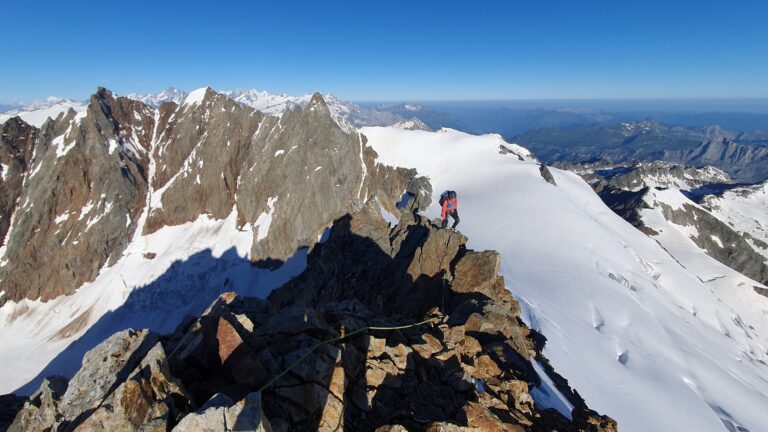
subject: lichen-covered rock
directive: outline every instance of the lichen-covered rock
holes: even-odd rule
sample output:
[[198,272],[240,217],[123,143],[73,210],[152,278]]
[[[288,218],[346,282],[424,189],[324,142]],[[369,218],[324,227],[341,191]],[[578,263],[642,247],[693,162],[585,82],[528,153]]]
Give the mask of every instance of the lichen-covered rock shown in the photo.
[[11,432],[21,432],[28,431],[33,432],[50,430],[62,420],[62,416],[59,412],[59,406],[60,400],[67,388],[67,379],[60,376],[52,376],[45,379],[42,383],[39,390],[32,395],[24,404],[22,408],[18,413],[8,429]]
[[261,406],[261,395],[257,393],[252,393],[236,403],[223,394],[216,394],[197,411],[187,415],[173,428],[173,432],[185,432],[189,431],[206,432],[229,432],[238,431],[273,432],[268,420],[264,417]]
[[72,421],[88,410],[97,408],[116,388],[119,384],[126,380],[158,340],[158,335],[146,330],[137,331],[128,329],[115,334],[88,352],[83,359],[83,366],[69,382],[69,386],[60,401],[60,412],[67,421]]
[[186,391],[182,383],[170,373],[165,352],[160,343],[156,343],[146,355],[127,380],[120,384],[94,412],[76,426],[76,430],[87,431],[165,431],[174,421],[190,410],[191,397]]

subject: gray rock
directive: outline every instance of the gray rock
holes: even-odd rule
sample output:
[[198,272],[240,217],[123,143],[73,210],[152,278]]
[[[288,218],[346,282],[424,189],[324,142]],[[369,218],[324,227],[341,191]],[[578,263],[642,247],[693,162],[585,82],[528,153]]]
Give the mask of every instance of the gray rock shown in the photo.
[[115,334],[88,352],[84,357],[82,367],[69,382],[69,386],[61,399],[60,412],[69,421],[74,420],[86,411],[97,408],[132,372],[158,340],[158,336],[147,330],[136,331],[129,329]]
[[549,183],[555,186],[557,186],[557,185],[549,169],[546,165],[542,163],[542,164],[539,165],[539,170],[542,177],[545,180]]
[[145,356],[127,379],[118,386],[92,414],[88,415],[86,419],[77,425],[77,430],[92,431],[144,431],[167,430],[169,425],[188,411],[191,398],[180,381],[171,374],[162,345],[158,342]]
[[263,414],[261,406],[261,393],[255,392],[248,395],[237,403],[233,403],[229,398],[221,394],[216,394],[199,410],[186,416],[173,428],[173,432],[185,432],[189,431],[210,432],[248,431],[263,432],[271,432],[272,428],[268,420]]
[[50,430],[61,422],[62,418],[59,412],[59,406],[60,400],[67,388],[67,379],[60,376],[53,376],[45,379],[41,385],[40,389],[32,395],[19,412],[14,421],[9,428],[9,432],[38,431],[45,431]]

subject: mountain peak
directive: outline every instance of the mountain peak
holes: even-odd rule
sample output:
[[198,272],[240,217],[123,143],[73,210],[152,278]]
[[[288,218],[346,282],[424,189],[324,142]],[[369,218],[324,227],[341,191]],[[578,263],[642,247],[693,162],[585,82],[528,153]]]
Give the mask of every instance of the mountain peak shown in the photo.
[[320,92],[314,92],[307,106],[308,110],[313,111],[317,108],[328,111],[328,106],[324,98]]
[[152,94],[139,95],[134,93],[126,95],[129,99],[137,100],[157,109],[161,104],[168,102],[173,102],[177,104],[181,104],[188,94],[182,90],[171,86],[160,92]]
[[210,96],[216,93],[209,87],[204,87],[195,90],[189,93],[185,98],[182,105],[195,105],[200,104],[206,100]]

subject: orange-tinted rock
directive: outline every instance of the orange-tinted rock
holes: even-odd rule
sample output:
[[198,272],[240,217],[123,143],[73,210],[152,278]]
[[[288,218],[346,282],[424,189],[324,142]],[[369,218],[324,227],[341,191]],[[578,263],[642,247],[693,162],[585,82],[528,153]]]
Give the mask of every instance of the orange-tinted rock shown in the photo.
[[216,339],[218,343],[218,353],[221,364],[222,362],[223,365],[234,351],[243,344],[243,340],[232,325],[227,320],[222,317],[219,317],[216,335]]

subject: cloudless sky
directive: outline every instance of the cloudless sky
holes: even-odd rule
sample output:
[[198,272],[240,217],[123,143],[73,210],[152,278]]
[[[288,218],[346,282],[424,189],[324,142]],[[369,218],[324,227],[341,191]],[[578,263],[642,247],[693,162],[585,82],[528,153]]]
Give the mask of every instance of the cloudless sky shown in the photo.
[[658,0],[638,1],[623,0],[429,1],[210,1],[76,1],[0,0],[0,40],[4,41],[0,62],[0,102],[39,100],[51,95],[84,99],[99,86],[105,86],[120,94],[157,92],[171,85],[188,91],[205,85],[221,90],[243,87],[292,94],[327,91],[349,100],[407,100],[623,98],[768,98],[768,0]]

